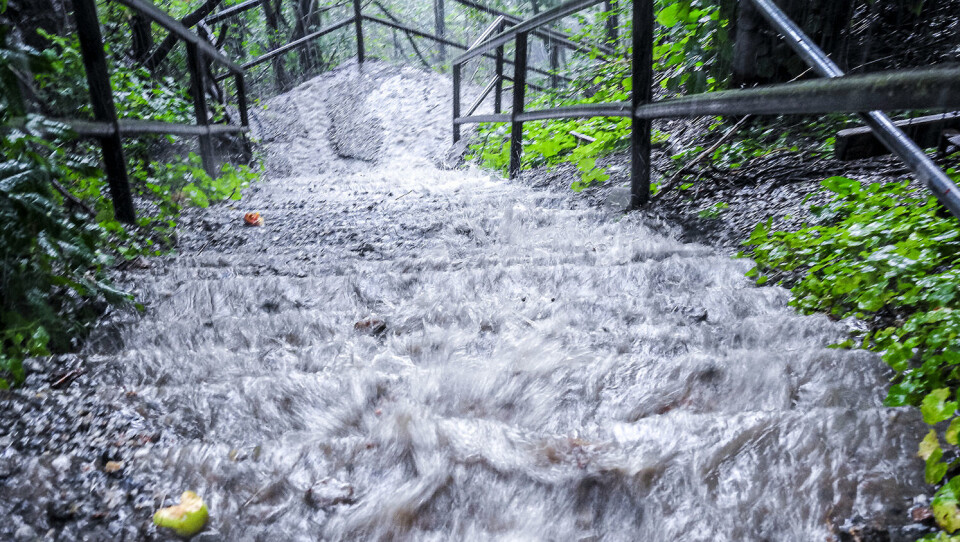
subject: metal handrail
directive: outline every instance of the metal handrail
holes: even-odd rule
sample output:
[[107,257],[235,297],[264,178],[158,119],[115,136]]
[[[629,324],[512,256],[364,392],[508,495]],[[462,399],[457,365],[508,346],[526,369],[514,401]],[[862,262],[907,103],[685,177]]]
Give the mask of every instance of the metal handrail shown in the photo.
[[524,34],[542,26],[548,24],[591,6],[601,3],[604,0],[572,0],[528,19],[502,32],[493,38],[461,55],[452,62],[456,64],[461,64],[479,55],[492,50],[513,40],[520,34]]
[[468,48],[468,51],[473,49],[487,40],[492,35],[499,30],[506,19],[502,16],[498,16],[478,37]]
[[[901,158],[955,216],[960,219],[960,188],[911,140],[881,110],[943,109],[960,107],[960,67],[954,66],[847,76],[770,0],[739,0],[753,3],[773,27],[812,68],[827,79],[701,94],[658,101],[652,99],[652,54],[654,17],[652,0],[633,0],[633,95],[630,103],[583,104],[524,112],[527,35],[538,27],[598,3],[591,0],[571,0],[521,23],[474,47],[454,60],[453,135],[455,143],[460,139],[460,125],[484,122],[511,122],[511,158],[508,172],[512,178],[519,172],[522,153],[522,124],[527,121],[570,118],[631,117],[631,206],[636,207],[649,201],[650,189],[651,119],[714,115],[859,113],[882,143]],[[512,39],[517,39],[513,109],[509,115],[471,115],[479,105],[474,104],[467,115],[460,116],[460,73],[463,63],[494,48],[500,51]]]
[[748,89],[720,91],[662,100],[642,107],[636,112],[639,118],[664,118],[714,115],[858,113],[875,109],[904,110],[960,107],[960,67],[938,67],[919,70],[882,72],[866,75],[847,75],[833,78],[763,86]]
[[[956,217],[960,218],[960,188],[899,128],[877,107],[866,107],[872,111],[860,115],[876,136],[891,152],[899,156],[949,210]],[[812,42],[792,20],[770,0],[752,0],[766,20],[780,33],[795,52],[804,59],[807,64],[823,77],[840,78],[844,76],[844,72],[818,47]],[[944,106],[949,104],[953,97],[953,103],[960,103],[957,92],[960,88],[960,69],[953,69],[953,75],[942,82],[938,99],[930,101],[928,105]],[[937,83],[928,83],[913,91],[919,93],[929,92],[929,87]]]
[[[241,66],[242,69],[247,70],[289,51],[294,50],[311,41],[321,37],[355,22],[354,17],[348,17],[340,20],[322,29],[307,35],[285,45],[272,50]],[[228,77],[226,76],[220,76],[217,80]]]
[[151,3],[143,0],[116,0],[120,3],[146,16],[175,35],[183,41],[195,46],[211,59],[225,66],[234,74],[239,74],[244,71],[241,67],[224,56],[208,42],[189,30],[181,23]]
[[[547,28],[540,28],[532,32],[537,36],[543,39],[552,41],[562,44],[571,49],[583,51],[588,49],[583,44],[575,42],[561,32]],[[493,15],[504,17],[505,21],[512,24],[516,24],[522,22],[522,18],[501,11],[470,0],[453,0],[464,6]],[[615,50],[602,44],[598,44],[594,46],[600,52],[602,57],[612,56],[616,54]]]
[[[249,128],[249,121],[243,68],[228,59],[208,42],[150,2],[143,0],[117,0],[122,4],[168,30],[172,36],[185,42],[196,125],[188,125],[137,119],[119,119],[114,102],[95,0],[74,0],[73,12],[87,79],[95,121],[68,119],[61,121],[71,127],[77,135],[98,138],[100,142],[105,170],[116,218],[125,223],[135,223],[136,215],[121,138],[145,135],[186,135],[198,137],[202,162],[205,170],[212,177],[217,176],[217,170],[212,137],[218,134],[233,133],[245,134]],[[241,126],[210,125],[206,100],[206,59],[225,65],[236,84]],[[249,147],[244,139],[244,149],[249,152]]]
[[[353,15],[277,48],[241,66],[227,58],[213,45],[147,0],[116,0],[169,31],[173,37],[185,42],[196,121],[195,126],[136,119],[119,119],[114,105],[96,7],[94,0],[74,0],[74,13],[89,86],[95,121],[68,119],[59,121],[72,127],[76,135],[99,138],[101,144],[105,169],[117,218],[125,222],[135,222],[136,215],[128,180],[121,138],[150,134],[163,135],[195,135],[199,137],[201,159],[208,174],[216,176],[216,168],[212,136],[224,133],[245,133],[250,131],[244,75],[247,69],[306,45],[327,34],[352,24],[356,26],[357,54],[358,62],[364,62],[363,22],[368,21],[462,49],[471,47],[400,24],[363,14],[361,0],[344,0],[326,9],[353,3]],[[205,95],[206,75],[205,63],[209,60],[227,67],[227,73],[213,77],[216,82],[233,77],[236,83],[240,126],[210,125]],[[207,25],[218,22],[260,5],[260,0],[248,0],[205,18]],[[498,76],[490,86],[497,89],[497,104],[499,104],[503,80],[510,80],[501,73],[505,62],[502,50],[496,55],[484,55],[497,60]],[[480,37],[481,42],[501,28],[509,16],[498,16],[490,31]],[[547,37],[567,46],[576,44],[559,33],[550,30]],[[531,68],[534,72],[551,75],[541,70]],[[478,102],[471,110],[471,114],[480,106]]]

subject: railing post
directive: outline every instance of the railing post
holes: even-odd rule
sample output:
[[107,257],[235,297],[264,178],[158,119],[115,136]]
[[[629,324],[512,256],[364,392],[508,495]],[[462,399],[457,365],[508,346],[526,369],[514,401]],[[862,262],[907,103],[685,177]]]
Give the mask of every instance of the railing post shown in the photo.
[[[494,110],[496,114],[500,114],[502,110],[503,77],[504,73],[504,49],[502,45],[496,49],[495,60],[495,74],[497,78],[495,89]],[[501,23],[498,28],[497,33],[502,32],[505,25]]]
[[[244,128],[249,128],[249,119],[247,93],[243,71],[235,74],[235,83],[237,94],[239,112],[241,124]],[[252,162],[252,151],[249,140],[246,133],[241,133],[243,153],[243,158],[248,164]]]
[[652,70],[654,17],[653,0],[633,0],[632,41],[632,101],[631,165],[631,208],[635,209],[647,203],[650,197],[651,161],[651,136],[652,122],[648,119],[639,119],[636,115],[638,107],[651,102],[652,98],[653,74]]
[[455,63],[452,65],[453,87],[453,142],[456,143],[461,139],[460,125],[456,121],[460,117],[461,85],[461,76],[462,64]]
[[114,133],[99,138],[101,144],[105,170],[114,207],[115,216],[119,221],[131,224],[135,222],[136,216],[127,174],[116,110],[113,99],[96,8],[96,0],[74,0],[74,16],[89,88],[95,120],[112,125]]
[[604,11],[609,14],[606,23],[606,28],[609,41],[613,42],[615,51],[619,37],[618,34],[619,21],[616,11],[618,8],[618,4],[617,0],[604,0]]
[[551,88],[555,89],[560,86],[560,78],[558,73],[559,67],[559,57],[560,49],[556,42],[552,38],[548,38],[547,42],[549,49],[549,59],[551,75],[550,77],[551,83]]
[[[203,58],[196,45],[186,42],[188,68],[190,73],[191,93],[193,97],[195,115],[197,125],[204,127],[209,127],[209,122],[205,91],[205,71],[202,66]],[[204,170],[214,179],[217,175],[217,171],[212,138],[209,132],[199,136],[200,154]]]
[[502,111],[503,77],[503,47],[497,49],[496,62],[496,73],[497,81],[495,85],[494,110],[495,114],[500,114]]
[[517,120],[517,116],[523,112],[524,108],[526,81],[528,38],[528,32],[519,32],[516,37],[516,46],[515,65],[513,81],[513,107],[511,113],[511,124],[509,178],[515,178],[520,171],[523,151],[522,142],[523,122]]
[[358,63],[363,63],[365,60],[365,51],[362,24],[361,0],[354,0],[354,15],[357,44],[357,51]]

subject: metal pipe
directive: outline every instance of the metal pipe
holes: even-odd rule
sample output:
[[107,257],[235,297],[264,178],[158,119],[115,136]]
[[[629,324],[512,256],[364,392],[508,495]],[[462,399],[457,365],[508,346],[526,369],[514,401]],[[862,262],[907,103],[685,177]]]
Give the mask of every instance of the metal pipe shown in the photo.
[[[194,44],[186,43],[187,53],[187,62],[190,79],[191,94],[193,99],[196,124],[201,127],[207,127],[209,123],[209,116],[205,92],[206,84],[204,64],[204,59],[198,48]],[[198,136],[202,164],[207,174],[212,178],[217,178],[217,169],[212,138],[208,131]]]
[[[947,207],[955,217],[960,218],[960,188],[924,153],[922,149],[897,127],[889,117],[880,111],[859,114],[884,145],[903,160],[926,185],[942,204]],[[746,0],[753,1],[763,17],[780,33],[791,47],[820,75],[829,78],[843,77],[844,73],[783,11],[770,0]]]
[[631,104],[624,102],[617,103],[590,104],[567,106],[546,109],[527,111],[517,115],[518,120],[527,121],[583,118],[606,117],[631,117]]
[[604,0],[571,0],[524,21],[502,32],[488,41],[466,52],[456,59],[455,63],[462,63],[481,54],[488,52],[510,41],[520,34],[530,32],[541,26],[552,22],[599,3]]
[[519,120],[518,116],[523,113],[525,102],[526,79],[528,48],[528,32],[522,32],[516,35],[516,44],[514,73],[513,106],[511,113],[510,161],[508,173],[511,179],[516,177],[521,169],[523,149],[522,142],[523,121]]
[[479,107],[483,101],[490,93],[500,81],[500,77],[495,76],[494,77],[483,90],[481,93],[469,108],[466,114],[468,117],[474,113]]
[[634,113],[631,120],[631,142],[630,146],[631,164],[631,208],[635,209],[647,203],[650,198],[652,120],[636,117],[637,109],[653,100],[653,67],[654,15],[653,0],[633,0],[632,33],[632,78],[631,109]]
[[453,132],[453,143],[457,143],[460,139],[461,135],[460,126],[456,121],[460,116],[461,82],[461,72],[462,68],[461,64],[453,63],[452,68],[453,87],[452,106]]
[[[502,45],[496,49],[495,58],[495,66],[496,88],[494,102],[494,111],[496,114],[500,114],[502,110],[502,100],[504,73],[504,48]],[[502,30],[502,24],[500,28]]]
[[639,107],[636,114],[640,118],[660,118],[702,116],[710,115],[858,113],[874,109],[900,110],[960,107],[960,67],[953,67],[857,75],[764,86],[746,89],[713,92],[663,100]]
[[467,117],[463,117],[454,119],[454,124],[457,125],[469,124],[488,123],[505,123],[511,121],[511,115],[507,114],[492,114],[490,115],[476,115]]
[[502,24],[505,20],[503,16],[499,16],[493,21],[469,47],[468,49],[472,49],[487,40],[492,35],[500,30]]

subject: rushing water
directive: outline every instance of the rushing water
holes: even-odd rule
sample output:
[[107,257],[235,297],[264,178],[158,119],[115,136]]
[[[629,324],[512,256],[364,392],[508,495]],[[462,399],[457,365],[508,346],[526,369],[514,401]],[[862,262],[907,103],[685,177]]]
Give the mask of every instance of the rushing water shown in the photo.
[[[783,288],[756,288],[743,276],[751,264],[719,255],[707,247],[680,243],[636,213],[624,216],[613,204],[591,204],[563,189],[539,189],[472,170],[438,168],[438,152],[449,145],[449,83],[443,76],[371,64],[328,73],[272,101],[259,118],[273,178],[250,190],[241,207],[206,210],[181,236],[182,253],[167,263],[126,275],[148,305],[138,323],[123,330],[120,352],[91,352],[101,386],[122,385],[142,411],[167,427],[165,437],[128,469],[162,479],[156,498],[193,488],[207,500],[212,518],[204,539],[257,540],[825,540],[833,518],[873,518],[903,506],[919,491],[915,416],[881,407],[885,373],[874,355],[825,348],[844,334],[843,324],[793,313]],[[239,216],[248,209],[263,212],[265,228],[243,228]]]

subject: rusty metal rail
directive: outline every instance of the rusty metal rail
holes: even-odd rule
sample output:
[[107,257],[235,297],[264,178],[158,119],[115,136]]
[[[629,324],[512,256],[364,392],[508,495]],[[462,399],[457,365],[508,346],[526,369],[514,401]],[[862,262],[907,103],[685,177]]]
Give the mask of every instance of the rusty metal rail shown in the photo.
[[[486,122],[511,122],[509,175],[514,176],[520,171],[522,154],[522,125],[526,121],[571,118],[612,117],[631,117],[631,206],[635,208],[648,202],[650,197],[651,119],[717,115],[858,113],[889,149],[899,156],[953,214],[960,219],[960,189],[881,110],[943,109],[960,107],[960,66],[944,66],[918,70],[902,70],[848,77],[770,0],[739,0],[751,3],[791,47],[824,79],[702,94],[659,101],[652,100],[652,56],[654,21],[653,0],[633,0],[632,45],[632,102],[578,105],[531,111],[524,111],[527,37],[542,26],[597,4],[601,0],[572,0],[508,28],[473,47],[453,62],[453,139],[459,141],[461,125]],[[461,69],[465,62],[496,49],[502,55],[503,46],[512,41],[516,43],[513,98],[513,110],[508,114],[501,114],[498,106],[494,115],[473,115],[480,104],[474,103],[465,116],[460,115]]]

